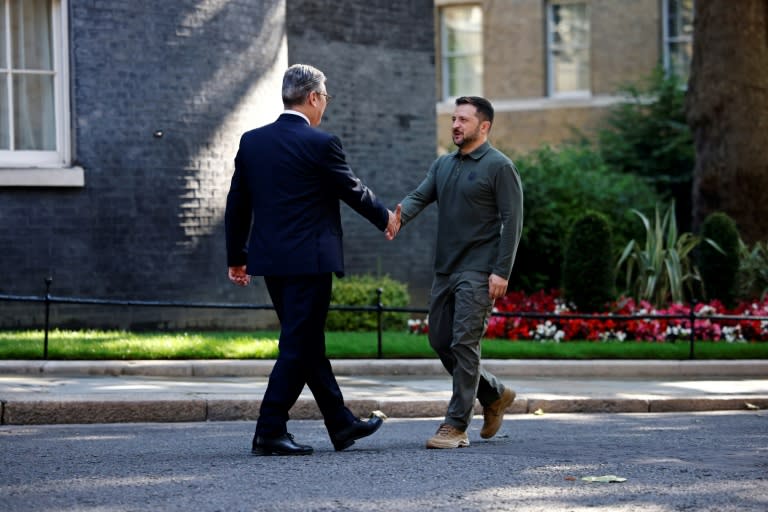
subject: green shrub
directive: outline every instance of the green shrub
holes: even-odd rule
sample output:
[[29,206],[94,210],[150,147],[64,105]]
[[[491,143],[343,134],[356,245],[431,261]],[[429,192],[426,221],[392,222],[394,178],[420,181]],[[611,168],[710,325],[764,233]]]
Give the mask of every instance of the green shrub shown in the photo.
[[762,301],[768,294],[768,241],[758,242],[750,249],[743,241],[739,240],[739,246],[740,264],[737,279],[737,294],[740,299],[745,300],[753,300],[758,298]]
[[698,265],[703,283],[705,297],[710,300],[718,299],[728,308],[734,307],[736,290],[736,282],[740,263],[739,246],[740,238],[736,224],[733,219],[723,212],[716,212],[707,216],[701,226],[701,236],[712,240],[717,244],[717,248],[709,244],[702,244],[698,250]]
[[[346,276],[340,279],[334,276],[331,301],[331,305],[356,306],[377,306],[377,289],[382,288],[382,304],[387,307],[406,307],[410,301],[407,285],[394,280],[388,276],[376,277],[370,275]],[[326,329],[333,331],[375,331],[377,327],[377,312],[349,311],[338,311],[330,310],[326,323]],[[383,314],[383,321],[385,329],[406,329],[408,314],[389,312]]]
[[610,108],[603,126],[598,133],[599,149],[607,165],[616,171],[641,177],[653,185],[664,201],[674,200],[678,206],[678,224],[683,231],[691,230],[692,192],[692,180],[695,158],[695,150],[691,133],[686,121],[685,104],[685,90],[679,78],[658,67],[647,79],[638,84],[625,86],[622,90],[627,100]]
[[617,254],[626,242],[640,235],[636,220],[630,213],[631,207],[641,211],[651,211],[659,198],[651,186],[636,176],[616,172],[606,166],[598,153],[584,145],[567,145],[556,149],[545,146],[527,154],[514,157],[520,171],[524,192],[524,223],[522,236],[510,282],[510,288],[530,292],[552,289],[560,286],[563,257],[562,251],[569,222],[589,210],[599,211],[609,219]]
[[563,267],[563,293],[566,300],[575,304],[578,310],[584,312],[606,311],[606,304],[615,299],[614,254],[612,247],[612,235],[608,219],[603,214],[591,211],[586,213],[575,220],[570,229],[565,245]]
[[674,213],[675,203],[672,202],[663,216],[656,206],[654,224],[639,211],[633,211],[641,220],[646,233],[643,245],[632,239],[626,246],[620,257],[616,267],[619,276],[624,269],[625,281],[625,294],[637,300],[647,300],[658,308],[666,306],[671,302],[680,303],[699,295],[701,279],[692,257],[692,251],[701,243],[701,238],[689,232],[679,233]]

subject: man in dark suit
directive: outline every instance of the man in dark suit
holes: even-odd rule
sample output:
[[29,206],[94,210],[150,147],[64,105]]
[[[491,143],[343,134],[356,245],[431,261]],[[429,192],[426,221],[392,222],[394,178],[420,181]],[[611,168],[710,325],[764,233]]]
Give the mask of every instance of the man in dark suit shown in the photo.
[[340,199],[385,233],[386,238],[393,239],[399,227],[399,206],[394,214],[357,178],[348,165],[339,138],[317,130],[330,97],[325,90],[326,75],[312,66],[297,64],[288,68],[283,77],[282,94],[285,111],[274,123],[246,132],[241,139],[227,201],[225,218],[228,272],[230,281],[242,286],[249,284],[251,276],[263,276],[281,325],[279,352],[263,398],[251,450],[256,455],[305,455],[313,453],[312,447],[296,443],[287,430],[289,412],[306,384],[314,395],[334,447],[338,451],[349,447],[358,439],[372,434],[382,425],[382,419],[373,415],[367,422],[356,418],[346,406],[325,351],[324,326],[330,302],[333,272],[340,276],[344,273]]

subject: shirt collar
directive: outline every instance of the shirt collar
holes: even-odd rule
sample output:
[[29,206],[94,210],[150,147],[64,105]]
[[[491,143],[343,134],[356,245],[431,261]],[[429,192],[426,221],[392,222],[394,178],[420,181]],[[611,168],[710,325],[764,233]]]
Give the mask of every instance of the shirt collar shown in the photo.
[[491,147],[490,143],[486,140],[485,142],[467,155],[462,155],[459,149],[455,150],[453,157],[459,159],[466,158],[470,158],[474,160],[479,160],[489,151]]
[[290,109],[287,109],[282,113],[287,114],[296,115],[301,117],[308,123],[306,124],[310,124],[308,117],[304,114],[298,111]]

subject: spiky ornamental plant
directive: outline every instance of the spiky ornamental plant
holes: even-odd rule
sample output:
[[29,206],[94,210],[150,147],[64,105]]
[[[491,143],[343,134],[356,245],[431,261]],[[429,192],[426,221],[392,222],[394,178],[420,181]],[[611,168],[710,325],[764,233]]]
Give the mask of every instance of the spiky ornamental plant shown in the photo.
[[762,242],[758,241],[751,248],[740,239],[739,244],[740,264],[737,281],[737,293],[740,300],[750,300],[759,299],[762,303],[768,295],[768,241]]
[[[625,247],[616,266],[617,272],[625,276],[625,293],[637,300],[647,300],[657,307],[667,306],[670,302],[682,303],[688,298],[700,297],[701,287],[701,276],[693,261],[692,252],[701,243],[702,238],[689,232],[679,233],[675,217],[675,204],[673,200],[663,215],[658,204],[655,209],[655,218],[653,223],[643,214],[636,210],[632,210],[642,221],[646,235],[645,243],[641,245],[635,240],[630,241]],[[706,243],[713,244],[711,240],[706,239]]]

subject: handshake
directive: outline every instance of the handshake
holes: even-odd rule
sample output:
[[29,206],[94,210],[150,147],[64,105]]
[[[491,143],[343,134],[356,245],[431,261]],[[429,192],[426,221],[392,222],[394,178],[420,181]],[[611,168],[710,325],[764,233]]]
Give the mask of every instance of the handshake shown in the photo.
[[387,240],[393,240],[396,236],[401,226],[401,204],[397,204],[395,212],[388,210],[389,216],[388,224],[385,230],[385,236]]

